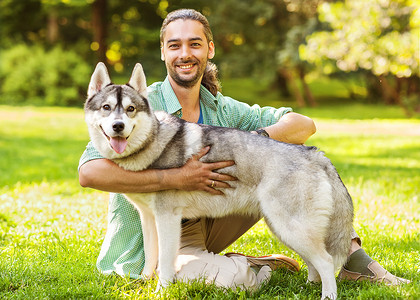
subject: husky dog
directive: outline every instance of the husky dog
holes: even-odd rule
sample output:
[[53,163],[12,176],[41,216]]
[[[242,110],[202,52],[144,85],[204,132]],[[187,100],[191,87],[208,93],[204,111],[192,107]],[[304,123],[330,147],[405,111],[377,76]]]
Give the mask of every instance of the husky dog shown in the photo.
[[126,194],[127,198],[139,209],[142,223],[146,261],[143,274],[147,278],[153,276],[159,263],[159,288],[167,286],[174,280],[175,272],[174,264],[180,243],[181,218],[196,218],[206,216],[215,218],[235,214],[262,216],[271,230],[283,243],[298,253],[308,266],[308,280],[313,281],[322,281],[322,298],[336,299],[337,293],[335,271],[345,263],[350,246],[353,216],[353,202],[332,163],[314,147],[288,144],[237,129],[215,127],[187,122],[164,112],[153,112],[147,100],[146,81],[141,64],[136,64],[128,84],[124,85],[112,84],[105,65],[99,62],[90,80],[87,100],[85,104],[85,117],[93,145],[102,155],[127,170],[136,171],[154,167],[161,169],[179,167],[206,146],[211,146],[210,150],[201,160],[205,162],[233,160],[236,164],[219,171],[239,178],[232,185],[234,189],[224,189],[224,195],[212,195],[203,191],[187,191],[171,190],[152,193]]

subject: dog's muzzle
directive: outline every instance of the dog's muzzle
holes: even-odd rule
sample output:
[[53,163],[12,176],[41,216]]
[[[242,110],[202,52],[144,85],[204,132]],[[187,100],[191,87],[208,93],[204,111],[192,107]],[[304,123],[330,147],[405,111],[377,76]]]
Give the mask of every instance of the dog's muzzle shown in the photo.
[[[105,137],[107,138],[109,142],[111,147],[116,153],[120,154],[124,152],[127,146],[128,142],[128,140],[127,142],[128,137],[124,137],[118,136],[112,137],[107,135],[101,125],[100,128]],[[121,121],[117,121],[113,123],[112,127],[114,131],[114,132],[119,133],[123,131],[125,127],[125,124]]]
[[112,125],[113,130],[118,133],[119,133],[125,129],[125,126],[124,122],[120,121],[115,121]]

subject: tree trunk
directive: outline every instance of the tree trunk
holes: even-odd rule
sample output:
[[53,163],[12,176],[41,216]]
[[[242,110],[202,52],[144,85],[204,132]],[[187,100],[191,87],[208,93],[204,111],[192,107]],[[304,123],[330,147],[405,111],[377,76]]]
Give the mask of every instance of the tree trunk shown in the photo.
[[106,42],[107,32],[107,23],[106,19],[107,15],[107,0],[95,0],[92,5],[92,15],[93,37],[93,41],[98,43],[99,47],[97,54],[98,61],[102,61],[102,62],[106,63],[106,56],[107,46]]
[[303,92],[311,107],[316,107],[317,105],[317,103],[305,79],[305,71],[303,67],[298,67],[299,76],[302,84]]
[[47,39],[48,43],[53,44],[58,40],[59,32],[58,19],[57,15],[57,11],[55,7],[53,7],[49,12],[48,16],[47,31]]
[[396,88],[393,87],[389,82],[386,76],[382,75],[379,78],[383,88],[383,93],[386,98],[392,99],[392,102],[399,105],[404,111],[407,116],[411,118],[412,114],[405,104],[403,102]]
[[286,69],[280,69],[279,71],[287,81],[292,90],[293,95],[296,100],[298,108],[299,107],[306,107],[306,104],[304,99],[299,89],[295,79],[292,73]]
[[290,92],[287,84],[287,80],[282,73],[283,72],[278,71],[277,70],[275,79],[272,85],[273,88],[281,90],[280,91],[282,96],[286,98],[292,97]]

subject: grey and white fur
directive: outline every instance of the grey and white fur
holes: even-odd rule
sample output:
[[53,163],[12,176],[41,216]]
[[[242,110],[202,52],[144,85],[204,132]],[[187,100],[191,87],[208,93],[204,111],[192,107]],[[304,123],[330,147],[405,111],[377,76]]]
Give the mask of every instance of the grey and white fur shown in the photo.
[[353,217],[353,205],[351,197],[330,160],[314,147],[288,144],[240,130],[190,123],[163,112],[153,112],[147,100],[146,81],[141,64],[136,64],[128,85],[116,85],[112,84],[105,65],[99,62],[91,78],[85,109],[85,117],[94,147],[105,157],[113,161],[126,170],[136,171],[152,168],[162,169],[180,167],[207,145],[211,150],[200,160],[207,162],[234,160],[236,165],[220,170],[239,179],[231,184],[235,188],[223,190],[224,195],[212,195],[203,191],[189,191],[171,190],[152,193],[126,194],[127,198],[139,209],[141,217],[146,261],[142,274],[147,278],[152,277],[158,267],[159,282],[158,289],[172,283],[175,277],[174,265],[180,243],[181,218],[196,218],[205,216],[217,218],[233,214],[253,215],[263,217],[271,230],[283,243],[298,253],[308,266],[308,281],[322,282],[322,298],[336,299],[337,295],[335,271],[345,263],[350,247]]

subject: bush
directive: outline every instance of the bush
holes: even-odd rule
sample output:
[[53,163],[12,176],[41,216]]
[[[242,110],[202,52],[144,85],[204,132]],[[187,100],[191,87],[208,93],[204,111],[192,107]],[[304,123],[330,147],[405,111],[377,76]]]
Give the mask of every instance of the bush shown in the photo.
[[45,105],[72,106],[83,103],[86,93],[91,71],[93,71],[83,59],[73,51],[66,51],[59,47],[54,48],[49,51],[44,50],[41,46],[18,45],[3,52],[0,63],[0,87],[2,94],[0,98],[0,103],[7,104],[22,104]]

